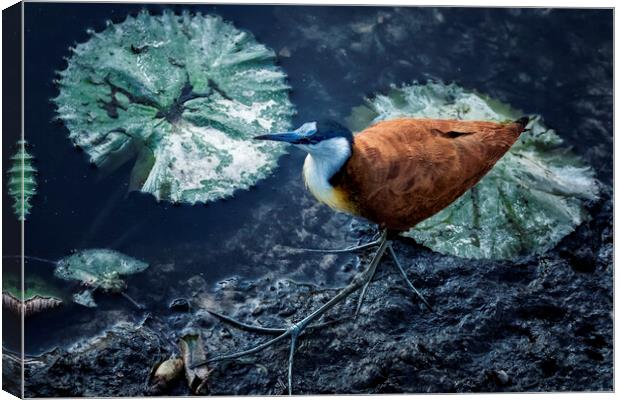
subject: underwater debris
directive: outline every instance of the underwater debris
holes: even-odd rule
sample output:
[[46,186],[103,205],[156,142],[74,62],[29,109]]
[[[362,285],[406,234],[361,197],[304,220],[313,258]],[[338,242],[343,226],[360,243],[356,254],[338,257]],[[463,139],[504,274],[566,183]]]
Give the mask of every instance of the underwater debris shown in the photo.
[[294,109],[288,98],[289,89],[284,72],[274,64],[275,53],[255,40],[251,34],[237,29],[217,16],[185,13],[178,15],[168,11],[156,16],[143,11],[135,17],[129,15],[124,22],[108,25],[104,31],[93,33],[89,40],[74,47],[66,69],[58,73],[59,94],[53,101],[57,107],[57,117],[63,121],[69,130],[69,138],[89,155],[92,163],[109,172],[132,159],[136,160],[131,174],[130,189],[152,194],[159,200],[188,203],[207,202],[229,197],[236,189],[247,189],[272,172],[283,149],[272,143],[247,140],[266,130],[284,130],[288,128]]
[[73,302],[80,305],[91,308],[93,308],[97,307],[97,305],[95,301],[93,296],[93,292],[90,290],[84,290],[84,291],[77,293],[75,293],[72,297]]
[[168,307],[171,310],[177,312],[189,312],[191,307],[190,308],[190,304],[188,300],[184,298],[176,298],[171,301]]
[[207,366],[203,366],[192,368],[193,365],[203,362],[207,359],[202,341],[200,335],[196,334],[187,334],[180,339],[179,346],[185,367],[185,373],[188,384],[193,393],[198,395],[203,394],[207,394],[208,388],[208,379],[210,372]]
[[[553,247],[589,216],[583,204],[588,200],[595,200],[598,196],[598,186],[593,170],[567,148],[562,146],[563,141],[555,132],[544,125],[541,116],[535,116],[529,123],[527,129],[509,151],[481,181],[451,205],[404,234],[438,252],[469,258],[510,259],[520,256],[543,253]],[[501,121],[513,121],[523,115],[508,105],[453,84],[430,83],[393,86],[387,95],[378,95],[353,110],[346,122],[353,131],[359,131],[378,121],[400,117]]]
[[10,158],[12,162],[11,168],[7,171],[7,180],[8,194],[14,199],[13,209],[15,214],[20,221],[25,221],[30,212],[32,206],[30,200],[37,192],[36,174],[37,170],[33,165],[34,158],[26,149],[27,143],[24,139],[17,142],[17,152]]
[[107,249],[87,249],[75,253],[58,261],[54,273],[56,277],[64,280],[81,282],[86,288],[81,292],[73,296],[73,302],[89,307],[97,307],[93,297],[93,292],[99,290],[114,293],[120,293],[140,309],[142,307],[124,292],[127,283],[120,277],[141,272],[148,268],[149,264],[125,255],[116,251]]
[[149,378],[149,393],[154,394],[160,394],[166,390],[170,385],[180,377],[183,371],[184,361],[180,358],[169,358],[169,359],[155,364],[152,369]]
[[5,270],[3,274],[2,288],[3,286],[2,297],[3,307],[16,315],[20,315],[22,308],[24,309],[24,316],[28,317],[33,315],[60,307],[63,303],[64,296],[60,289],[47,279],[29,270],[25,275],[24,293],[23,294],[24,302],[21,301],[22,296],[21,292],[21,277],[19,273],[12,273]]

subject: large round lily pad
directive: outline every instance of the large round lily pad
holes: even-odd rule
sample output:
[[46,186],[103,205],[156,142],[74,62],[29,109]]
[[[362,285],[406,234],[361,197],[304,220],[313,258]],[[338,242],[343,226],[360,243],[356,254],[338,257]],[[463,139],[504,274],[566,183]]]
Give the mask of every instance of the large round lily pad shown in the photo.
[[[526,131],[511,149],[479,183],[447,208],[408,231],[406,235],[438,252],[470,258],[508,259],[531,254],[543,253],[554,246],[588,217],[583,201],[597,199],[598,187],[592,169],[568,149],[555,131],[546,127],[540,116],[534,116]],[[364,105],[354,108],[348,120],[350,128],[356,132],[380,120],[405,117],[497,121],[517,120],[522,114],[508,105],[456,85],[430,82],[392,87],[389,93],[368,99]]]
[[57,82],[60,93],[54,100],[58,116],[68,126],[70,139],[88,154],[92,163],[108,171],[113,170],[128,161],[136,159],[130,181],[130,189],[150,193],[160,200],[191,203],[212,201],[230,196],[237,189],[246,189],[271,173],[283,151],[281,146],[267,141],[251,141],[251,137],[266,131],[279,131],[288,129],[294,110],[288,98],[289,87],[284,72],[274,64],[275,53],[256,41],[250,33],[238,29],[217,16],[185,13],[177,15],[169,11],[156,16],[144,11],[134,17],[129,15],[123,23],[111,23],[101,32],[92,32],[89,40],[74,47],[66,69],[60,72]]

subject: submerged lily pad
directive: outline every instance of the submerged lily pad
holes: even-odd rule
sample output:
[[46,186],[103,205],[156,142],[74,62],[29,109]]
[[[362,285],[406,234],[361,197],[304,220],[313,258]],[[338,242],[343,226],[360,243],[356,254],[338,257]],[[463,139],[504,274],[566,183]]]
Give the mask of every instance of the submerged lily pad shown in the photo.
[[265,131],[279,131],[288,129],[294,110],[288,98],[289,87],[284,73],[274,63],[275,53],[256,41],[250,33],[237,29],[217,16],[184,13],[180,16],[168,11],[157,17],[144,11],[117,24],[110,23],[102,32],[92,32],[89,41],[74,46],[66,69],[60,72],[57,82],[60,93],[54,100],[59,118],[63,120],[70,132],[69,138],[88,154],[92,163],[109,171],[135,158],[129,189],[153,194],[159,200],[191,203],[212,201],[231,196],[236,189],[246,189],[271,173],[283,151],[281,146],[267,141],[252,141],[247,139]]
[[87,289],[73,296],[74,302],[89,307],[96,307],[92,294],[95,290],[118,293],[123,291],[126,286],[122,276],[143,272],[149,265],[144,262],[109,249],[88,249],[76,253],[58,261],[54,274],[58,278],[70,281],[80,281]]
[[[464,194],[451,205],[404,234],[438,252],[470,258],[509,259],[519,256],[542,253],[554,246],[588,217],[583,200],[595,200],[598,195],[598,186],[593,170],[567,148],[562,146],[563,142],[554,130],[546,128],[540,116],[535,116],[514,146],[478,184]],[[502,122],[519,118],[522,114],[508,105],[456,85],[431,82],[423,85],[416,83],[399,87],[394,86],[387,95],[378,95],[361,106],[354,108],[347,122],[352,130],[359,131],[375,122],[400,117],[475,120]]]
[[[51,282],[33,271],[26,271],[23,297],[24,299],[24,308],[26,317],[59,307],[63,304],[63,300],[66,294]],[[21,311],[22,300],[21,287],[21,276],[4,270],[2,279],[3,297],[3,307],[18,315]]]

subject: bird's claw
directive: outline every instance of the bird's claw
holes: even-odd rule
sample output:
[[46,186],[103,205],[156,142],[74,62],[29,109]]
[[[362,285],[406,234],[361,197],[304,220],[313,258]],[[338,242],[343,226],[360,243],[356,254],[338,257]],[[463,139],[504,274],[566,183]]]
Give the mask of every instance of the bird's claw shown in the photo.
[[397,269],[407,284],[410,289],[414,292],[432,313],[433,309],[429,302],[425,298],[415,287],[408,278],[404,269],[400,263],[396,254],[391,244],[388,244],[388,251]]

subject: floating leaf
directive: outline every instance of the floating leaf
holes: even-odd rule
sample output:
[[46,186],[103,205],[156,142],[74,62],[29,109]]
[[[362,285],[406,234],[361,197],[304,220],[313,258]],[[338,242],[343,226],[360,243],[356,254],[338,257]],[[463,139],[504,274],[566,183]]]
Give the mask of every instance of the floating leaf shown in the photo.
[[[25,275],[24,296],[24,308],[26,317],[56,308],[63,304],[64,293],[49,280],[44,278],[33,272],[28,271]],[[9,272],[5,270],[3,273],[2,285],[3,289],[3,306],[16,314],[20,314],[22,305],[21,298],[21,276]]]
[[[528,129],[510,150],[478,184],[464,194],[451,205],[404,234],[438,252],[470,258],[508,259],[524,255],[543,253],[554,246],[588,217],[583,200],[595,200],[598,195],[598,187],[592,169],[584,164],[581,159],[562,146],[562,139],[551,129],[547,129],[538,115],[528,125]],[[519,118],[522,114],[508,105],[455,85],[430,82],[424,85],[416,83],[399,87],[393,86],[387,95],[378,95],[361,106],[354,108],[347,122],[352,130],[359,131],[377,121],[401,117],[476,120],[502,122]]]
[[136,17],[128,16],[124,22],[116,24],[109,23],[107,28],[74,48],[66,69],[60,72],[58,82],[60,93],[54,100],[59,118],[63,120],[70,132],[69,138],[88,154],[92,163],[107,170],[112,170],[132,159],[136,160],[131,174],[130,189],[153,194],[159,200],[191,203],[212,201],[231,196],[236,189],[246,189],[271,173],[283,151],[281,147],[267,141],[252,141],[248,139],[267,130],[286,130],[294,110],[289,100],[285,74],[274,64],[275,52],[256,42],[251,34],[237,29],[217,16],[184,13],[180,16],[168,11],[155,17],[144,10]]
[[121,276],[134,274],[144,270],[148,267],[147,263],[141,261],[109,249],[90,249],[78,252],[57,262],[54,275],[62,280],[78,281],[86,286],[86,290],[73,296],[73,300],[77,303],[89,307],[97,306],[92,296],[92,291],[101,290],[108,292],[122,292],[126,285]]
[[[62,300],[51,297],[47,297],[35,295],[35,296],[26,300],[24,304],[25,314],[26,317],[42,312],[60,307],[62,304]],[[10,293],[6,291],[3,291],[3,307],[18,315],[21,313],[21,300]]]
[[36,175],[37,171],[33,164],[33,156],[27,152],[26,148],[27,142],[23,140],[18,140],[17,145],[18,149],[15,155],[11,156],[11,167],[7,173],[7,183],[9,195],[13,198],[14,202],[13,206],[14,212],[20,221],[24,221],[30,212],[31,206],[30,201],[37,191]]

